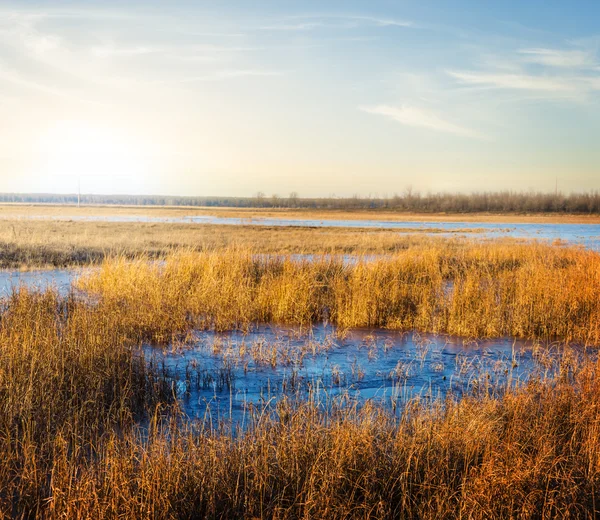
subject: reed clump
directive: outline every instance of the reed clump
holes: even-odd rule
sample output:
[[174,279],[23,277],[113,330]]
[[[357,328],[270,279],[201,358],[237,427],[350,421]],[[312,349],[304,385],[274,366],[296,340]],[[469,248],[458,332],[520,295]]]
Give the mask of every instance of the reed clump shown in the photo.
[[590,518],[597,514],[600,482],[600,420],[597,411],[600,401],[600,381],[597,362],[589,360],[572,363],[553,379],[531,381],[526,387],[507,391],[502,398],[472,397],[427,406],[417,401],[408,403],[399,419],[368,403],[360,408],[343,401],[323,412],[310,400],[301,403],[281,400],[273,413],[258,414],[247,430],[233,435],[226,429],[208,430],[199,425],[184,425],[174,420],[153,420],[149,429],[104,436],[91,458],[80,451],[67,450],[61,438],[54,441],[51,485],[38,510],[54,518],[352,518],[398,518],[421,519],[446,518]]
[[170,335],[184,333],[192,328],[214,328],[218,330],[249,327],[257,321],[304,325],[327,320],[341,327],[385,327],[394,329],[453,334],[478,338],[508,336],[536,339],[558,339],[590,345],[600,345],[600,254],[578,248],[562,248],[541,244],[469,243],[451,249],[436,243],[382,256],[357,255],[348,260],[334,255],[302,257],[291,255],[261,255],[250,249],[242,248],[198,252],[183,250],[174,252],[158,263],[143,256],[132,262],[120,256],[105,261],[99,270],[80,280],[79,287],[94,296],[106,313],[118,314],[122,323],[143,334],[146,339],[165,340]]
[[94,457],[99,443],[104,436],[131,426],[148,408],[167,397],[159,377],[149,371],[143,358],[134,352],[134,344],[111,315],[102,314],[88,305],[70,298],[64,299],[52,291],[41,293],[21,289],[4,302],[0,317],[0,511],[2,517],[10,516],[11,507],[21,518],[36,517],[44,508],[44,502],[52,493],[54,467],[57,450]]
[[[108,264],[95,280],[100,299],[17,290],[0,307],[0,518],[323,518],[548,518],[555,517],[590,518],[600,513],[600,361],[585,352],[565,349],[555,376],[533,379],[523,387],[509,386],[441,402],[408,401],[396,416],[369,402],[360,406],[343,395],[324,405],[311,393],[301,399],[283,397],[250,415],[246,430],[225,424],[211,428],[203,422],[188,422],[177,413],[168,379],[158,364],[143,359],[139,338],[189,325],[195,319],[179,312],[198,312],[178,302],[178,291],[195,294],[198,280],[208,279],[202,287],[218,287],[222,277],[231,277],[223,292],[227,305],[248,306],[248,299],[235,299],[234,285],[253,292],[263,278],[286,277],[302,268],[297,288],[314,279],[311,265],[261,259],[243,251],[228,256],[236,265],[225,264],[217,252],[199,261],[196,254],[181,253],[162,265],[145,262]],[[351,267],[323,258],[317,272],[322,276],[310,296],[333,306],[335,301],[325,290],[333,280],[352,276]],[[432,251],[428,264],[436,260],[439,270],[425,271],[440,277],[457,266],[486,265],[491,255],[506,264],[506,255],[496,252],[467,254],[461,263]],[[163,300],[141,291],[148,282],[160,287],[164,278],[177,285],[164,295],[168,305],[158,314],[152,309]],[[412,257],[403,279],[433,283],[417,269],[418,259]],[[111,272],[113,285],[129,282],[124,300],[107,291]],[[582,260],[573,252],[574,257],[551,265],[566,269]],[[137,326],[131,318],[137,311],[143,319]],[[216,295],[199,293],[199,303]],[[287,293],[279,287],[276,294],[285,299]],[[282,312],[274,305],[268,312]],[[160,317],[155,327],[150,319]]]

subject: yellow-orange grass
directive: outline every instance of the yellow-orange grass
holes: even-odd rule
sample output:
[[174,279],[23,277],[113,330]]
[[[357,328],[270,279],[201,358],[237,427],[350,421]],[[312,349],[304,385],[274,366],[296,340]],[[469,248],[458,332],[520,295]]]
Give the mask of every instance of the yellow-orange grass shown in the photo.
[[596,345],[600,342],[600,257],[597,253],[577,248],[565,248],[539,244],[470,244],[450,249],[436,244],[378,257],[356,256],[351,263],[329,255],[301,259],[291,256],[266,256],[249,249],[235,249],[201,252],[179,251],[167,256],[163,262],[157,263],[141,257],[133,262],[120,257],[105,261],[99,270],[80,280],[79,286],[99,298],[99,304],[109,313],[118,313],[122,321],[148,338],[163,340],[194,327],[224,329],[249,326],[257,321],[305,325],[327,319],[342,327],[377,327],[447,333],[473,337],[513,336],[526,338],[559,339]]
[[57,518],[313,518],[325,519],[400,518],[423,519],[446,518],[591,518],[597,513],[600,478],[600,382],[597,363],[590,361],[574,368],[576,376],[534,382],[519,391],[509,391],[503,399],[473,398],[426,407],[414,402],[397,421],[370,404],[360,410],[350,405],[323,414],[311,402],[294,406],[282,401],[275,417],[264,416],[248,433],[233,437],[227,433],[209,433],[178,426],[175,421],[153,425],[149,434],[132,432],[123,437],[116,434],[103,439],[93,459],[70,451],[65,443],[58,441],[52,467],[52,496],[42,508]]
[[[566,350],[555,378],[535,381],[520,389],[508,389],[502,398],[479,396],[429,405],[411,403],[398,419],[371,404],[359,409],[349,401],[325,411],[310,399],[300,404],[282,399],[273,414],[256,414],[246,432],[206,431],[199,425],[183,425],[176,416],[163,418],[160,406],[146,427],[137,428],[132,420],[150,405],[169,402],[164,380],[156,366],[146,364],[134,347],[138,330],[113,308],[100,303],[20,290],[0,308],[0,517],[7,518],[255,518],[517,518],[592,517],[597,513],[600,478],[600,365]],[[140,276],[129,281],[145,281],[146,268],[139,264]],[[239,255],[254,266],[254,259]]]
[[146,367],[143,359],[132,350],[134,345],[109,314],[99,312],[89,305],[58,297],[54,292],[32,293],[24,289],[4,301],[0,316],[0,504],[0,518],[11,513],[6,503],[20,503],[19,511],[37,515],[43,506],[42,498],[49,495],[52,462],[61,443],[92,456],[97,442],[106,434],[131,425],[134,418],[145,410],[146,405],[154,402],[160,386]]

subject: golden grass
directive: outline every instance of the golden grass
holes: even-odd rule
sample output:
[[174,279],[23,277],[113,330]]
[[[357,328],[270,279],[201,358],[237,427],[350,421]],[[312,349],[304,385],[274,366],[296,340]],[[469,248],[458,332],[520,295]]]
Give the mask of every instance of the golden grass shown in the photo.
[[295,228],[252,226],[206,225],[155,223],[111,223],[97,222],[14,220],[0,223],[0,268],[64,267],[98,262],[105,258],[119,254],[131,257],[142,254],[158,258],[175,249],[187,248],[198,250],[238,247],[252,247],[264,253],[387,253],[442,239],[414,233],[403,233],[381,230],[314,228]]
[[[73,518],[83,512],[99,519],[119,515],[129,518],[413,518],[586,518],[598,513],[600,419],[597,413],[599,390],[597,364],[591,363],[577,368],[575,377],[535,383],[498,399],[466,399],[427,409],[417,403],[409,407],[398,422],[374,407],[336,409],[323,416],[310,403],[296,406],[280,403],[277,416],[257,422],[249,433],[233,439],[228,433],[213,434],[175,426],[172,422],[155,428],[147,442],[134,434],[124,440],[113,437],[97,461],[72,463],[68,456],[63,464],[59,500],[53,502],[56,511]],[[84,465],[83,477],[74,469]]]
[[109,313],[119,313],[122,322],[143,332],[143,337],[161,341],[194,328],[246,328],[259,321],[304,325],[326,320],[343,327],[376,327],[446,333],[474,337],[509,336],[573,341],[588,345],[600,345],[600,254],[577,248],[561,248],[538,244],[471,244],[453,248],[436,245],[426,245],[381,257],[356,257],[352,264],[328,255],[303,260],[290,256],[263,256],[249,249],[232,249],[200,252],[182,251],[170,254],[161,262],[151,262],[144,256],[132,262],[122,257],[105,261],[100,268],[79,281],[79,286],[100,298],[100,305]]
[[134,420],[159,398],[164,399],[161,383],[147,367],[143,358],[133,352],[134,344],[109,315],[97,312],[93,307],[67,299],[60,299],[53,291],[42,294],[22,290],[13,294],[4,305],[0,318],[0,508],[2,516],[10,515],[9,503],[19,504],[16,517],[37,516],[45,506],[41,498],[49,496],[53,484],[51,468],[58,451],[64,447],[93,456],[96,445],[103,436],[131,426]]
[[501,398],[484,394],[427,405],[414,400],[397,418],[368,403],[361,409],[341,399],[325,412],[313,401],[281,400],[271,413],[253,415],[247,431],[230,431],[227,427],[208,430],[200,424],[186,424],[158,409],[144,428],[136,427],[132,419],[154,402],[169,402],[159,370],[136,356],[120,318],[93,304],[24,292],[13,296],[0,314],[0,389],[2,409],[0,416],[0,516],[19,518],[165,518],[415,518],[590,518],[597,514],[600,479],[600,364],[566,350],[555,378],[534,380],[520,389],[506,388]]
[[[197,327],[248,327],[260,321],[307,324],[326,319],[345,327],[372,326],[447,332],[476,337],[510,335],[534,338],[558,338],[596,346],[600,344],[600,255],[583,249],[509,243],[480,244],[428,239],[379,257],[358,257],[355,264],[324,256],[304,262],[289,256],[266,256],[246,247],[174,251],[157,263],[154,252],[134,258],[111,257],[79,284],[91,293],[86,298],[20,290],[0,304],[0,518],[166,518],[311,518],[326,519],[403,518],[593,518],[600,515],[600,361],[577,350],[565,349],[557,375],[516,388],[497,388],[455,401],[411,402],[396,417],[368,402],[361,408],[341,398],[324,411],[314,399],[282,399],[272,408],[252,414],[246,431],[186,422],[177,413],[169,381],[159,365],[143,358],[139,345],[142,340],[167,341],[184,337]],[[279,346],[258,345],[251,356],[276,366]]]

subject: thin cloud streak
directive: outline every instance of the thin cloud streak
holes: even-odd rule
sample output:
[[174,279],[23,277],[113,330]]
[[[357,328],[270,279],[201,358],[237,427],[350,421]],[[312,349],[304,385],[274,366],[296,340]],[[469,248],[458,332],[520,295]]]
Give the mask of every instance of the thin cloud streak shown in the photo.
[[518,52],[523,56],[524,61],[552,67],[563,68],[581,68],[595,65],[595,61],[589,53],[578,50],[562,50],[543,48],[531,48],[527,49],[522,49]]
[[92,47],[91,51],[93,55],[103,58],[127,57],[140,56],[154,54],[163,53],[165,49],[143,46],[125,47],[121,47],[113,45],[105,45],[103,46],[96,46]]
[[404,106],[397,107],[386,105],[377,105],[375,106],[361,106],[358,110],[371,114],[384,116],[404,125],[408,126],[425,128],[439,132],[448,133],[465,137],[480,139],[486,139],[486,137],[468,128],[449,122],[433,112],[412,106]]
[[[401,27],[403,28],[414,27],[413,22],[372,16],[316,14],[314,15],[303,15],[292,17],[287,17],[284,22],[270,24],[259,27],[260,30],[275,31],[309,31],[321,28],[330,28],[353,29],[366,26],[383,27]],[[291,20],[300,20],[295,23],[290,23]]]
[[590,83],[579,78],[564,78],[543,76],[539,76],[524,74],[504,74],[469,71],[455,71],[451,70],[446,73],[463,84],[503,89],[524,90],[548,92],[563,93],[578,93],[582,90],[590,90]]
[[229,70],[223,70],[217,71],[204,75],[178,79],[146,82],[146,83],[157,84],[162,84],[166,85],[171,84],[183,84],[201,82],[219,81],[231,79],[259,77],[277,77],[285,75],[285,71],[252,69],[233,69]]
[[414,27],[414,23],[410,21],[396,20],[394,19],[365,16],[349,16],[346,18],[350,19],[372,23],[379,26],[386,27],[390,26],[399,27]]

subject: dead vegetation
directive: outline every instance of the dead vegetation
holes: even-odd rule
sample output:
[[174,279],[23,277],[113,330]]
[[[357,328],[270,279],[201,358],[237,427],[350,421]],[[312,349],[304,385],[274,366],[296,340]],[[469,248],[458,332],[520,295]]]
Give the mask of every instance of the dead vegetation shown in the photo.
[[231,249],[199,252],[181,251],[168,255],[161,262],[153,262],[143,256],[133,261],[120,257],[105,261],[100,269],[79,280],[79,286],[99,298],[106,312],[118,312],[131,327],[144,331],[144,337],[163,341],[173,334],[184,333],[191,328],[213,328],[220,330],[249,327],[253,324],[270,322],[303,325],[327,320],[341,327],[376,327],[452,334],[470,337],[497,337],[506,336],[548,340],[557,339],[589,345],[600,344],[600,254],[577,248],[562,248],[538,244],[470,244],[452,248],[437,243],[379,257],[357,256],[348,261],[331,255],[306,257],[260,255],[249,249]]
[[131,326],[123,326],[120,316],[84,302],[22,292],[8,300],[0,316],[0,387],[2,410],[0,417],[0,512],[3,517],[28,518],[421,518],[590,518],[598,514],[600,475],[600,378],[598,362],[566,350],[556,377],[533,380],[521,388],[506,388],[499,398],[481,394],[429,404],[411,400],[398,417],[368,403],[360,407],[341,398],[324,411],[309,398],[301,402],[282,399],[270,413],[257,413],[245,431],[231,430],[226,424],[209,430],[200,424],[181,422],[170,403],[168,387],[157,366],[145,364],[136,352]]

